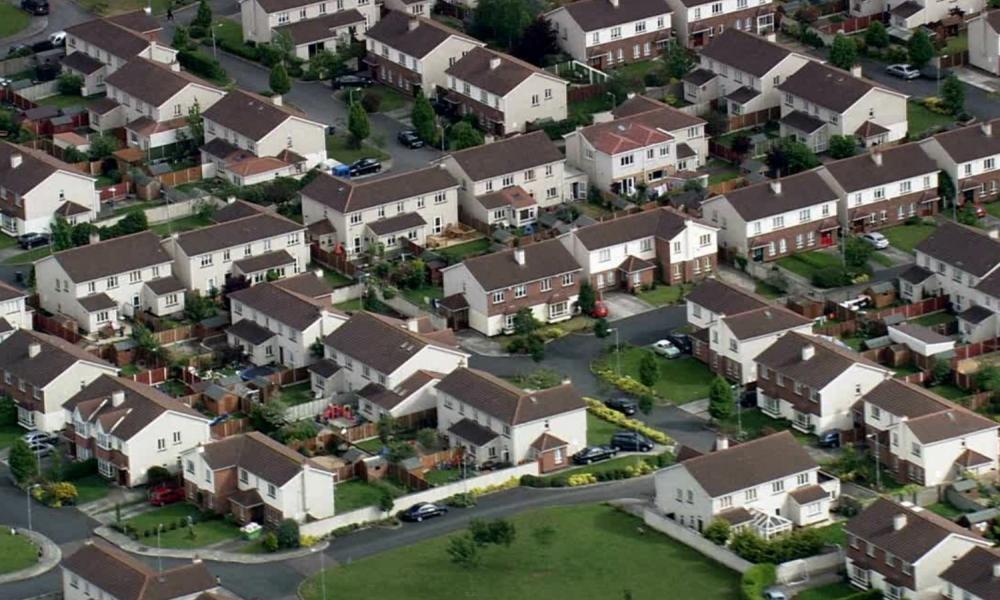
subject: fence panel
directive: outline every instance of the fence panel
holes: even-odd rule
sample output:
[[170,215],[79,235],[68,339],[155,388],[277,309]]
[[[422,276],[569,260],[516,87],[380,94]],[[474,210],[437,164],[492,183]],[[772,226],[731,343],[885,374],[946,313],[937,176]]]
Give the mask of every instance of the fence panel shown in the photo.
[[310,419],[322,413],[329,403],[328,399],[322,398],[288,407],[285,412],[285,416],[286,420],[291,421]]

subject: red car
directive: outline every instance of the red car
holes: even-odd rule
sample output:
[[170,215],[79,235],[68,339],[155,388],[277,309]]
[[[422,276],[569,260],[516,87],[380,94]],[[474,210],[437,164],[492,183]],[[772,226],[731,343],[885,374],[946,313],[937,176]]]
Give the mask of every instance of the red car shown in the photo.
[[150,504],[154,506],[162,506],[179,502],[184,501],[186,497],[184,488],[173,486],[160,486],[150,491]]
[[603,301],[597,301],[590,315],[595,318],[606,318],[609,313],[607,306]]
[[986,209],[981,205],[977,204],[974,204],[973,207],[975,214],[977,218],[984,218],[987,213]]

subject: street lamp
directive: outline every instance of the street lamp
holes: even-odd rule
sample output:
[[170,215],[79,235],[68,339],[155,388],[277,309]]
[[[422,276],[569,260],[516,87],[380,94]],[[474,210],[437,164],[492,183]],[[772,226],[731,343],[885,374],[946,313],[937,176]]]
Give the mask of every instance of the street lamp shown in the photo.
[[220,22],[221,23],[216,23],[211,26],[211,32],[213,52],[213,56],[216,61],[218,58],[217,53],[217,49],[215,29],[216,27],[220,27],[224,24]]
[[37,484],[33,484],[26,487],[27,517],[27,527],[29,532],[33,531],[32,522],[32,514],[31,491],[40,486]]
[[616,97],[614,93],[610,91],[606,91],[605,94],[610,97],[611,102],[611,106],[612,110],[615,106],[616,102]]
[[620,371],[620,351],[619,332],[619,328],[615,327],[608,330],[609,332],[613,331],[615,334],[615,344],[616,366],[616,376],[619,377],[621,376]]
[[324,562],[323,551],[316,547],[310,549],[311,552],[318,552],[320,561],[320,569],[319,574],[321,589],[321,594],[322,600],[326,600],[327,598],[325,579],[324,570]]
[[880,490],[882,489],[881,480],[880,455],[879,454],[879,442],[877,433],[876,433],[866,435],[867,439],[874,439],[875,445],[876,478],[876,488]]

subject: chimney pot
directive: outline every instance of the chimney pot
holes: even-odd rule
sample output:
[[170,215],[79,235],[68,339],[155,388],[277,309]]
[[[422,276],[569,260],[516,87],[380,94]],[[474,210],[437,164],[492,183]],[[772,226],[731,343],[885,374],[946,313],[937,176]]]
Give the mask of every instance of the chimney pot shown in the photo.
[[770,182],[770,187],[772,191],[775,195],[780,195],[782,191],[782,185],[780,180],[775,180]]
[[851,66],[850,71],[851,75],[858,78],[862,77],[862,68],[860,64],[855,64]]
[[33,358],[38,356],[41,351],[41,347],[40,343],[36,342],[31,342],[28,346],[28,354],[29,358]]
[[983,134],[988,137],[992,137],[992,125],[990,121],[985,121],[981,123],[980,128]]
[[906,526],[907,522],[907,517],[905,513],[901,513],[893,516],[893,530],[898,531],[902,529]]
[[523,248],[515,248],[513,254],[514,259],[517,264],[521,266],[524,266],[526,262],[524,250]]
[[814,357],[815,353],[815,346],[811,344],[806,344],[808,345],[803,346],[801,352],[801,357],[803,361],[807,361]]
[[279,107],[283,106],[283,102],[282,95],[277,94],[273,96],[272,95],[271,100],[273,105]]
[[125,394],[123,390],[116,390],[112,392],[111,397],[112,406],[117,407],[124,403],[125,398]]
[[719,435],[716,439],[716,451],[725,450],[729,448],[729,441],[727,436],[723,435]]
[[17,168],[22,164],[23,160],[23,155],[19,153],[15,153],[10,156],[10,164],[11,168]]
[[497,56],[490,57],[489,66],[489,70],[494,70],[500,67],[501,63],[501,59]]
[[874,163],[878,166],[882,166],[883,162],[883,154],[879,151],[875,151],[871,153],[871,158]]
[[408,24],[408,30],[411,31],[415,30],[419,25],[419,20],[415,17],[409,19]]
[[994,578],[1000,578],[1000,562],[998,562],[993,564],[992,573]]

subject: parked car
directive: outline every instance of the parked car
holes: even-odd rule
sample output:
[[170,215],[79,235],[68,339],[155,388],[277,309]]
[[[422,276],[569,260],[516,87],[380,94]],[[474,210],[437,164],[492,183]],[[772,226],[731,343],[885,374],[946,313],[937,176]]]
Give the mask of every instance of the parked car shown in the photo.
[[425,519],[443,515],[448,512],[448,507],[430,503],[419,503],[402,512],[401,517],[403,521],[420,522]]
[[50,11],[48,0],[21,0],[20,7],[23,10],[34,16],[48,15]]
[[627,416],[634,415],[637,411],[637,403],[632,399],[623,397],[607,399],[604,403],[607,407],[622,413]]
[[424,141],[420,138],[415,130],[411,129],[407,129],[399,132],[397,136],[398,141],[404,146],[411,149],[416,149],[424,146]]
[[763,592],[763,598],[766,600],[788,600],[788,596],[784,591],[779,588],[769,588]]
[[908,64],[891,64],[886,69],[886,73],[905,80],[911,80],[919,78],[921,75],[919,69]]
[[740,403],[741,407],[746,408],[753,408],[757,406],[757,389],[751,390],[746,390],[740,399]]
[[150,504],[154,506],[163,506],[179,502],[184,501],[186,497],[184,488],[174,485],[165,484],[156,487],[151,490],[149,498]]
[[331,136],[336,134],[336,127],[333,125],[327,125],[326,128],[326,134],[327,136]]
[[28,233],[18,237],[18,241],[19,245],[22,249],[29,250],[36,247],[47,245],[49,242],[49,238],[46,234],[34,232],[36,233]]
[[692,342],[690,336],[684,333],[676,332],[671,332],[666,339],[682,352],[686,354],[692,354]]
[[442,116],[450,116],[455,112],[457,105],[451,102],[449,102],[441,98],[435,98],[431,103],[435,113]]
[[66,32],[61,30],[50,34],[49,41],[55,46],[63,46],[66,41]]
[[365,87],[373,84],[372,78],[365,75],[355,74],[349,74],[334,78],[331,83],[333,88],[338,89],[349,87]]
[[593,309],[591,312],[591,316],[594,318],[607,318],[609,314],[609,310],[605,302],[601,301],[596,301]]
[[832,430],[819,435],[817,445],[822,448],[839,448],[841,445],[840,431]]
[[50,434],[45,432],[35,430],[24,434],[21,438],[30,445],[33,443],[53,443],[57,440],[56,436]]
[[350,175],[355,176],[371,174],[380,172],[382,167],[381,163],[378,159],[372,158],[362,158],[350,165]]
[[888,239],[882,234],[878,232],[870,232],[862,235],[861,238],[875,248],[881,250],[889,247],[890,244]]
[[574,464],[583,465],[613,458],[619,451],[611,446],[602,445],[600,446],[588,446],[582,449],[573,455],[571,459]]
[[681,356],[681,351],[669,341],[665,339],[652,343],[652,348],[654,352],[669,359],[677,358]]
[[987,211],[982,205],[978,204],[973,204],[972,207],[974,213],[977,218],[985,218],[987,215]]
[[39,441],[29,442],[28,445],[31,451],[38,457],[45,457],[51,454],[55,448],[55,445],[47,441]]
[[651,451],[655,445],[649,438],[639,433],[631,431],[621,431],[613,434],[610,444],[612,447],[620,451],[635,451],[644,452]]

